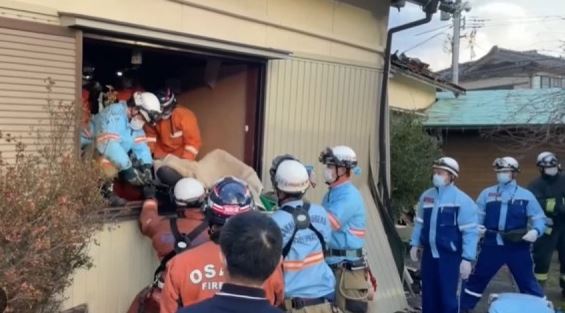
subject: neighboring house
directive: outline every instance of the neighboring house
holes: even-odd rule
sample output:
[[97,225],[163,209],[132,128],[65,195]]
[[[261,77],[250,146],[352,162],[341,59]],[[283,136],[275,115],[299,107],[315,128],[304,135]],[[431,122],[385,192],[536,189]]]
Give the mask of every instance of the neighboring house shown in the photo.
[[[565,93],[562,89],[531,89],[529,90],[508,90],[470,91],[457,98],[450,93],[439,93],[437,101],[426,112],[427,118],[423,125],[432,133],[440,137],[443,153],[458,160],[461,167],[461,175],[456,184],[473,197],[477,197],[480,191],[490,185],[496,184],[492,163],[496,157],[513,156],[520,162],[521,168],[519,183],[526,185],[539,174],[535,164],[537,155],[542,151],[551,150],[557,153],[565,151],[557,151],[542,142],[534,142],[531,136],[524,146],[515,138],[510,138],[505,135],[507,131],[529,130],[534,132],[548,129],[548,123],[564,123],[561,109]],[[560,155],[565,159],[565,153]]]
[[[182,82],[178,101],[191,108],[198,117],[204,139],[203,149],[224,148],[259,171],[266,188],[270,186],[268,172],[273,156],[284,153],[291,153],[322,170],[317,160],[320,150],[327,146],[345,144],[352,146],[358,154],[360,167],[366,169],[356,180],[365,200],[368,212],[367,251],[371,266],[379,282],[379,289],[371,312],[392,312],[406,308],[405,295],[377,207],[370,191],[369,173],[378,171],[370,165],[379,165],[377,144],[379,83],[382,78],[390,1],[364,1],[234,0],[212,1],[177,0],[107,0],[89,1],[67,0],[0,0],[0,112],[0,130],[9,132],[33,146],[34,138],[26,137],[31,126],[49,118],[45,108],[48,99],[80,105],[82,64],[96,63],[96,75],[112,75],[123,68],[141,63],[148,89],[172,77]],[[151,282],[156,261],[149,242],[140,236],[136,219],[119,222],[110,232],[106,226],[96,237],[98,244],[91,247],[94,265],[89,271],[79,271],[65,296],[67,308],[87,302],[90,313],[125,312],[137,291]],[[321,186],[308,192],[309,199],[318,202],[326,189]],[[0,149],[5,159],[15,158],[14,148],[1,144]],[[45,87],[47,76],[56,82],[49,95]]]
[[417,59],[407,57],[403,54],[399,55],[394,54],[391,58],[391,77],[389,87],[389,104],[392,111],[420,111],[427,108],[435,102],[437,91],[449,91],[456,95],[464,94],[466,90],[460,86],[456,85],[441,78],[436,74],[429,70],[429,65]]
[[[459,84],[468,90],[524,89],[565,88],[565,59],[542,54],[535,50],[525,51],[515,51],[494,46],[486,55],[476,61],[460,64],[459,73],[460,71]],[[443,79],[452,80],[452,73],[450,68],[437,72]]]

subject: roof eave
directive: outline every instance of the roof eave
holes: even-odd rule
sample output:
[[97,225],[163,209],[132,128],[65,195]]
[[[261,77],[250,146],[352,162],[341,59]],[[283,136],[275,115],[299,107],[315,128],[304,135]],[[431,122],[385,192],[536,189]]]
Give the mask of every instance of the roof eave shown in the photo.
[[466,94],[466,89],[461,86],[448,82],[441,82],[428,77],[418,73],[416,73],[393,63],[392,67],[396,72],[400,74],[414,79],[425,84],[442,90],[443,91],[448,91],[452,92],[457,95]]

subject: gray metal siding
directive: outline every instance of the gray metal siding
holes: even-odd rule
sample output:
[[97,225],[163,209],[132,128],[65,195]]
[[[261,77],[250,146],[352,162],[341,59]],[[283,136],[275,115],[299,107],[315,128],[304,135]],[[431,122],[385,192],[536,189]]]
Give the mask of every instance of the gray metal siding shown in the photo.
[[377,297],[372,307],[372,312],[393,312],[406,306],[405,297],[380,216],[372,199],[368,185],[369,159],[371,142],[376,143],[375,135],[378,82],[381,74],[378,70],[371,68],[295,58],[288,60],[270,61],[268,65],[265,120],[263,167],[263,181],[266,186],[270,186],[268,172],[273,156],[286,153],[294,154],[307,164],[315,165],[318,176],[318,186],[307,193],[309,199],[316,202],[320,200],[327,189],[322,179],[323,167],[318,162],[319,153],[324,147],[342,144],[350,145],[358,154],[362,174],[354,179],[355,184],[359,186],[366,202],[368,217],[367,249],[370,259],[372,269],[379,283]]

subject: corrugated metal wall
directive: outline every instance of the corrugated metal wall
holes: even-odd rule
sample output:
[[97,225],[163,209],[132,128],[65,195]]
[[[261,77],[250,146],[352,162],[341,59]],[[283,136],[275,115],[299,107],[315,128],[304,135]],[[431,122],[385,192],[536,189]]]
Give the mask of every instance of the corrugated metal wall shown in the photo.
[[392,312],[406,307],[405,297],[380,216],[372,199],[368,185],[369,156],[371,143],[376,143],[375,135],[378,82],[381,74],[377,69],[297,58],[289,60],[272,61],[268,63],[263,166],[263,181],[266,186],[270,186],[268,171],[272,158],[278,154],[289,153],[296,155],[305,163],[315,165],[319,184],[315,189],[309,191],[307,195],[312,201],[319,201],[326,189],[322,176],[322,167],[317,160],[320,152],[324,147],[342,144],[350,145],[358,154],[363,174],[354,181],[363,193],[367,207],[369,224],[367,239],[367,248],[373,270],[379,282],[379,288],[376,301],[372,307],[373,312]]
[[[0,129],[5,137],[8,133],[15,137],[20,138],[23,143],[29,145],[28,151],[38,150],[34,146],[37,142],[37,134],[30,131],[33,125],[36,129],[48,126],[49,115],[47,110],[48,96],[54,105],[62,102],[71,105],[76,98],[77,84],[76,80],[77,72],[77,48],[75,36],[69,31],[70,35],[59,35],[17,29],[17,23],[13,28],[3,27],[0,23]],[[0,140],[0,150],[4,160],[12,160],[15,156],[15,144]],[[47,85],[48,77],[55,82],[52,91],[48,94]]]
[[152,282],[153,272],[157,267],[159,262],[151,246],[151,241],[141,235],[137,221],[126,221],[113,225],[108,225],[95,237],[97,244],[91,246],[90,253],[93,259],[94,267],[89,270],[80,270],[74,276],[74,281],[71,287],[66,291],[64,296],[68,298],[63,308],[70,308],[87,303],[89,313],[123,313],[127,311],[135,296],[141,289]]

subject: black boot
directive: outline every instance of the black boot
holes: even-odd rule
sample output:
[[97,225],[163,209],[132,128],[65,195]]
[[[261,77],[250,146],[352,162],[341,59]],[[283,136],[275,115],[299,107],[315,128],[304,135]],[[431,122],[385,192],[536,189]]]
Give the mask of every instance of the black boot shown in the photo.
[[157,170],[156,174],[157,178],[164,184],[169,186],[170,188],[174,188],[177,182],[183,178],[182,175],[172,168],[168,166],[162,166]]
[[101,189],[102,196],[107,200],[110,207],[119,207],[124,206],[127,204],[127,200],[118,196],[118,195],[114,194],[113,189],[113,184],[111,183],[104,183],[104,184]]

